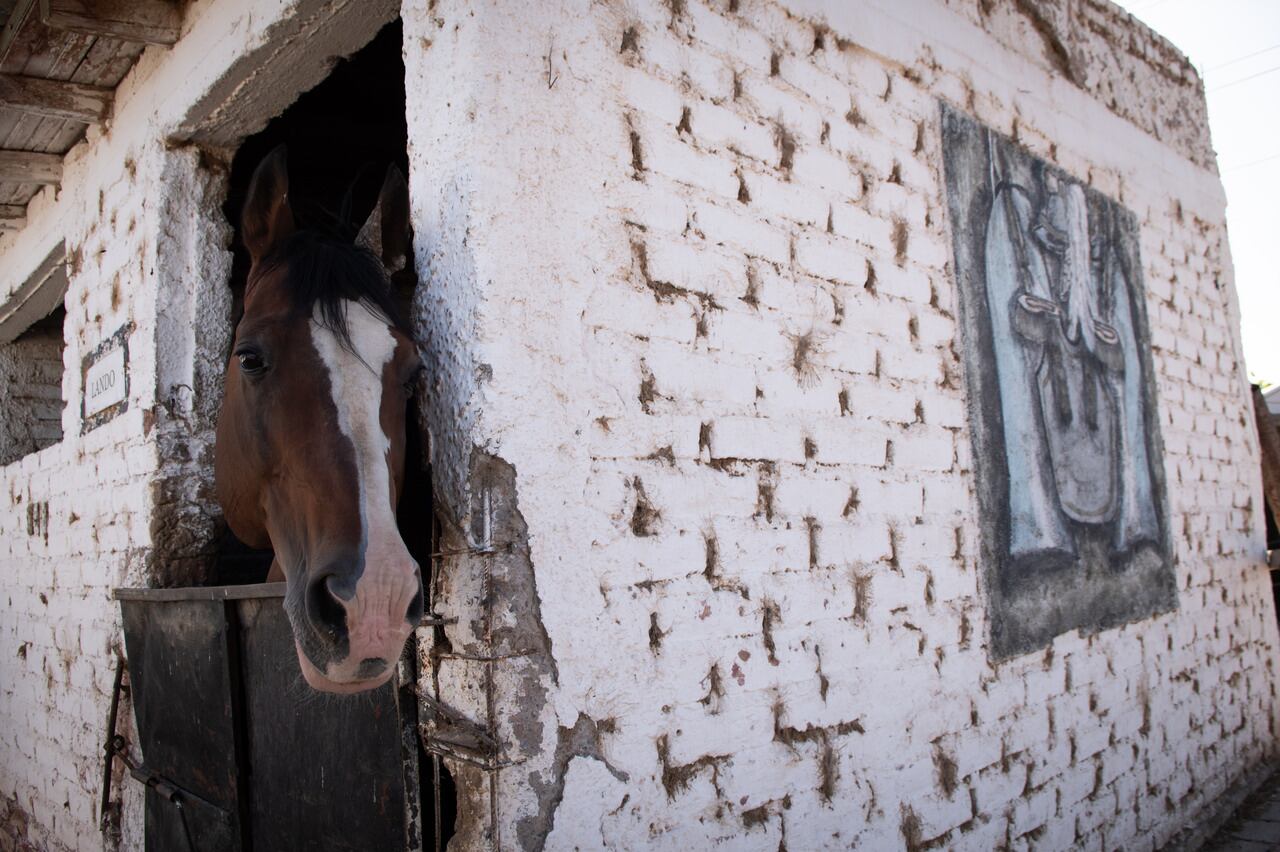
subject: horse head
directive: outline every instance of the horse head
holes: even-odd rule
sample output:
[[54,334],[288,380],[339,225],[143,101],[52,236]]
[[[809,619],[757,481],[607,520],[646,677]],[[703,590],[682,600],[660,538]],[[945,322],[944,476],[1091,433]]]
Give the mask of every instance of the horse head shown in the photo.
[[[421,573],[397,530],[395,512],[404,479],[407,401],[420,364],[409,330],[401,320],[381,260],[370,250],[296,227],[289,203],[284,147],[266,157],[253,174],[241,221],[242,238],[251,258],[243,315],[236,329],[217,428],[216,488],[229,527],[247,545],[274,549],[271,579],[287,581],[285,602],[303,675],[312,688],[329,692],[355,692],[379,686],[390,678],[408,635],[421,618],[423,606]],[[384,233],[395,229],[394,216],[407,234],[407,188],[388,194],[388,179],[374,217]]]

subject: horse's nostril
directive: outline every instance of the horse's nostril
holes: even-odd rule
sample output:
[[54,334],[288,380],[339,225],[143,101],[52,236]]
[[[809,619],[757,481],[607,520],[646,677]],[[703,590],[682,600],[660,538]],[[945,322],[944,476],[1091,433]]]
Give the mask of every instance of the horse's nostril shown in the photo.
[[339,602],[348,602],[354,598],[356,581],[351,577],[344,575],[328,574],[324,581],[326,588],[332,597]]
[[319,628],[335,638],[346,630],[346,611],[334,585],[334,577],[330,575],[312,580],[309,584],[307,595],[307,611],[315,627]]

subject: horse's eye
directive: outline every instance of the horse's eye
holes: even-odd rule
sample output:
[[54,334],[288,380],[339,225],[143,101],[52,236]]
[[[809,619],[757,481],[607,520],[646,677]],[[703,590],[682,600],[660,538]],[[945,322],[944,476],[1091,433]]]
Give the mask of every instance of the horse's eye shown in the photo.
[[240,368],[242,372],[252,377],[258,376],[264,373],[267,366],[260,353],[250,350],[245,350],[236,354],[239,361]]

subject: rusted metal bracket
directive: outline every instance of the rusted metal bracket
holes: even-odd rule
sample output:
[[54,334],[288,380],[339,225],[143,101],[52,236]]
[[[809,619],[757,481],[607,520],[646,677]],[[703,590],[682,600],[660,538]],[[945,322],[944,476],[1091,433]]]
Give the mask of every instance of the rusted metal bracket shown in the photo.
[[112,780],[112,762],[117,749],[116,740],[124,740],[117,735],[117,722],[120,697],[124,688],[123,681],[126,666],[122,655],[117,654],[113,688],[108,720],[106,741],[103,746],[105,751],[100,809],[100,832],[104,834],[118,827],[119,815],[117,809],[112,808],[110,799]]
[[445,757],[475,766],[485,770],[494,771],[519,765],[526,760],[503,760],[495,752],[487,740],[488,734],[481,730],[482,737],[476,737],[474,731],[453,731],[448,728],[442,729],[424,722],[419,724],[419,732],[425,751],[434,756]]
[[439,659],[451,659],[478,662],[495,662],[532,656],[536,652],[529,650],[518,650],[507,653],[486,655],[472,654],[464,654],[453,652],[432,652],[433,657]]
[[188,822],[186,804],[190,802],[198,804],[213,812],[219,821],[226,825],[231,825],[233,814],[190,791],[132,759],[128,752],[128,744],[122,736],[115,734],[108,745],[108,767],[111,757],[118,757],[125,765],[132,777],[173,805],[178,812],[182,826],[188,851],[193,852],[197,849]]
[[447,757],[491,770],[517,765],[524,761],[505,761],[501,759],[501,745],[490,731],[432,696],[424,694],[415,684],[405,684],[404,688],[416,696],[421,707],[431,714],[431,718],[419,722],[418,729],[424,750],[431,754]]
[[489,768],[500,768],[500,745],[491,733],[482,726],[432,696],[425,694],[414,684],[406,684],[405,688],[409,689],[417,698],[421,707],[431,714],[431,718],[420,721],[418,728],[424,749],[430,753],[442,755]]
[[[419,733],[424,749],[432,755],[447,757],[488,769],[498,769],[516,764],[500,760],[501,746],[491,731],[419,689],[415,684],[410,684],[411,689],[430,717],[419,722]],[[437,550],[429,554],[432,561],[432,585],[434,589],[436,576],[435,562],[446,558],[466,556],[493,557],[510,553],[515,549],[510,542]],[[434,613],[422,621],[425,626],[457,624],[457,617],[444,617]],[[432,651],[433,663],[444,657],[463,658],[492,663],[497,657],[469,657]],[[523,656],[522,652],[510,656]]]
[[221,821],[229,824],[232,816],[228,811],[179,785],[166,777],[151,770],[136,761],[130,756],[127,743],[123,737],[117,734],[108,745],[108,752],[122,761],[134,779],[154,790],[163,798],[182,810],[185,801],[195,802],[215,812]]
[[428,555],[434,559],[458,556],[494,556],[509,553],[513,551],[512,543],[492,544],[487,546],[447,549],[432,552]]

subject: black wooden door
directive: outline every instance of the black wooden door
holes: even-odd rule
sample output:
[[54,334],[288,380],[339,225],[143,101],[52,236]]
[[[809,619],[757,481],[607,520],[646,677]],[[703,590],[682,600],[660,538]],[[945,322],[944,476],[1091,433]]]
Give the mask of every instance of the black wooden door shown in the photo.
[[[348,696],[317,695],[302,681],[289,624],[278,599],[243,600],[240,610],[243,628],[242,659],[250,759],[249,820],[255,850],[406,850],[406,791],[397,690],[392,682],[371,692]],[[418,790],[415,776],[410,793],[416,798]],[[415,775],[417,765],[415,748],[412,764]]]
[[153,787],[146,790],[146,852],[171,852],[175,850],[240,850],[243,832],[240,803],[243,756],[237,745],[237,691],[235,684],[236,637],[229,625],[222,600],[174,600],[151,604],[128,600],[122,604],[132,697],[146,768],[182,790],[178,805],[164,797]]
[[149,790],[146,807],[147,852],[238,852],[242,850],[417,850],[421,848],[419,774],[416,706],[411,694],[391,684],[352,697],[315,694],[301,679],[292,636],[282,605],[283,584],[156,590],[120,590],[133,699],[145,767],[180,788],[182,807]]

